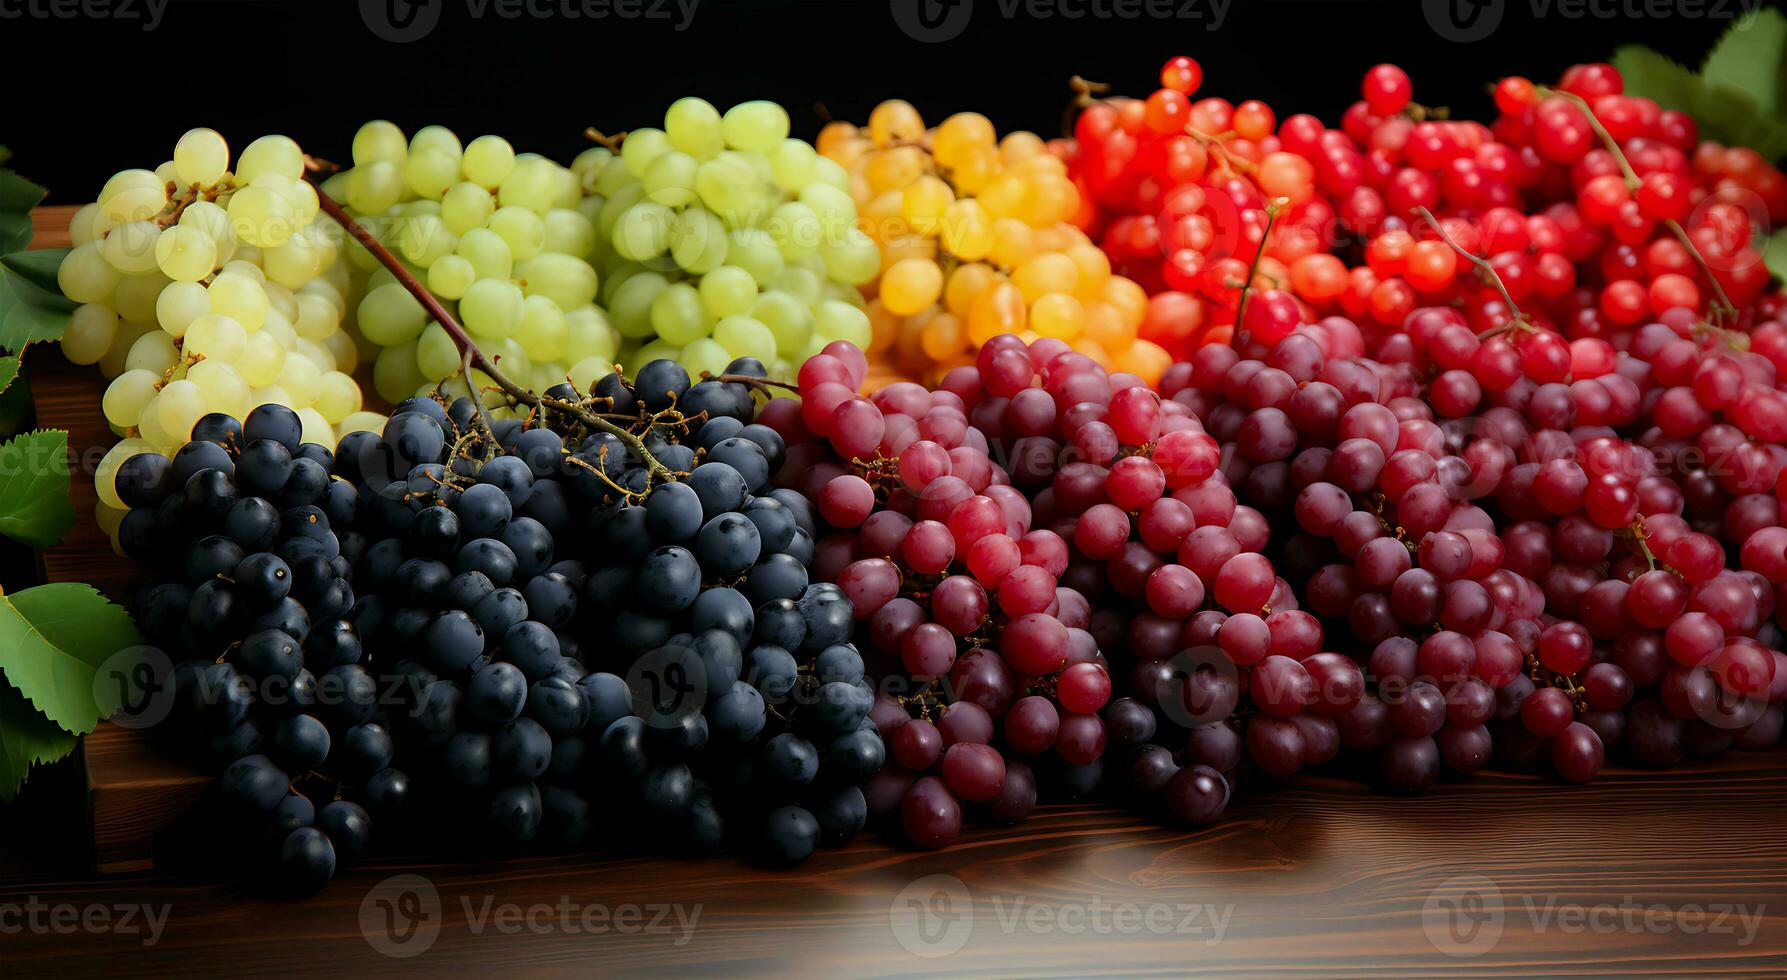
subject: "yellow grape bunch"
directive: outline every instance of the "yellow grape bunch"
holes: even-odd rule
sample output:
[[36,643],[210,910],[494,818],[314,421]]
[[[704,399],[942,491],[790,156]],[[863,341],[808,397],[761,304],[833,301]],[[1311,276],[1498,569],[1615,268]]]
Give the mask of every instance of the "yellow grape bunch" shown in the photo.
[[[612,369],[622,344],[606,313],[598,303],[596,200],[584,194],[589,172],[607,151],[592,148],[567,167],[539,154],[518,152],[502,136],[482,135],[465,143],[447,127],[427,126],[408,136],[392,122],[380,120],[362,125],[352,141],[352,165],[325,180],[323,191],[342,203],[450,310],[476,342],[514,381],[539,391],[570,378],[582,389]],[[442,388],[450,396],[464,394],[460,351],[414,296],[358,242],[346,243],[355,329],[374,351],[373,380],[378,395],[393,403]],[[473,379],[482,389],[490,380],[475,374]],[[509,410],[488,398],[500,416]]]
[[1136,282],[1112,274],[1106,255],[1072,222],[1081,212],[1081,198],[1063,163],[1036,134],[1018,131],[999,138],[990,120],[975,112],[958,113],[929,129],[914,106],[894,99],[877,105],[864,128],[842,121],[828,124],[818,137],[819,152],[847,169],[861,229],[880,247],[880,268],[870,292],[871,351],[890,352],[901,369],[935,380],[952,367],[971,363],[978,347],[998,334],[1058,338],[1106,367],[1157,380],[1171,361],[1164,349],[1136,337],[1148,305],[1146,294]]
[[315,190],[305,179],[306,159],[295,141],[276,135],[254,140],[236,157],[220,133],[202,128],[188,131],[174,145],[172,158],[154,169],[121,170],[105,183],[95,201],[78,209],[69,227],[73,247],[58,268],[58,287],[78,305],[60,343],[64,356],[76,364],[96,364],[110,382],[102,398],[102,414],[121,439],[103,459],[97,473],[100,525],[113,532],[125,509],[110,479],[125,458],[145,451],[171,455],[186,443],[197,420],[212,412],[243,418],[255,406],[275,402],[297,410],[306,440],[332,447],[343,432],[382,426],[383,416],[362,410],[362,393],[352,377],[360,352],[343,325],[351,288],[349,273],[336,261],[343,235],[320,210]]

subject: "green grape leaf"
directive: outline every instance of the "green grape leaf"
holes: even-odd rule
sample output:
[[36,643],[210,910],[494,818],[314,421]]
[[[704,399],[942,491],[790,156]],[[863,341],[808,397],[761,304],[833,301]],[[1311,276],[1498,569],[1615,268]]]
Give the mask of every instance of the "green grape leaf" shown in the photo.
[[69,496],[70,484],[67,450],[68,434],[62,430],[39,430],[15,438],[0,446],[0,533],[36,548],[48,547],[58,542],[74,525],[74,508]]
[[52,722],[9,684],[0,679],[0,803],[11,803],[33,765],[50,763],[65,757],[75,748],[77,737]]
[[1709,87],[1724,87],[1749,95],[1754,101],[1759,112],[1773,116],[1780,110],[1780,73],[1784,54],[1787,50],[1787,17],[1777,10],[1763,9],[1739,18],[1729,27],[1708,55],[1700,74]]
[[1689,69],[1650,48],[1641,45],[1629,44],[1618,47],[1609,61],[1625,79],[1625,94],[1651,99],[1666,108],[1687,111],[1690,105],[1698,100],[1704,89],[1701,79]]
[[0,169],[0,254],[24,249],[30,242],[33,235],[29,212],[47,196],[47,190],[9,170]]
[[1611,60],[1626,80],[1626,93],[1651,99],[1665,108],[1687,112],[1699,125],[1701,137],[1730,145],[1747,145],[1772,160],[1787,153],[1787,122],[1762,112],[1754,95],[1726,84],[1713,84],[1653,50],[1636,44],[1619,47]]
[[0,350],[19,352],[30,342],[59,340],[67,328],[70,318],[69,312],[42,307],[20,302],[12,305],[0,320]]
[[18,212],[0,211],[0,252],[9,252],[26,248],[34,235],[29,212]]
[[116,655],[142,643],[129,614],[88,585],[73,583],[51,583],[8,595],[0,594],[0,672],[39,710],[59,727],[78,735],[92,731],[100,719],[113,715],[122,705],[123,693],[109,684],[94,684],[99,668]]
[[67,253],[65,249],[47,249],[9,254],[0,258],[0,350],[18,353],[30,342],[59,339],[66,328],[72,311],[79,306],[61,294],[56,278],[56,270]]
[[53,298],[72,311],[77,305],[62,295],[58,279],[58,269],[71,250],[67,248],[20,251],[0,256],[0,263],[7,271],[31,284],[46,295],[46,300]]
[[14,355],[0,356],[0,393],[5,392],[17,377],[21,367],[20,357]]

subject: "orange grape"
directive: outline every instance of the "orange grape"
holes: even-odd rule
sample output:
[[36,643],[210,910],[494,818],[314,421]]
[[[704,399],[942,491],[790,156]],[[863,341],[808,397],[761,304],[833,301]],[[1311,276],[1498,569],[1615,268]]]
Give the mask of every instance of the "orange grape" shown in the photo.
[[922,118],[914,106],[902,100],[888,100],[880,104],[871,112],[868,128],[869,137],[877,147],[885,148],[897,144],[917,142],[923,135],[925,128]]
[[935,303],[941,295],[943,287],[943,276],[936,263],[926,258],[903,258],[890,266],[882,276],[880,298],[888,310],[896,314],[910,316]]

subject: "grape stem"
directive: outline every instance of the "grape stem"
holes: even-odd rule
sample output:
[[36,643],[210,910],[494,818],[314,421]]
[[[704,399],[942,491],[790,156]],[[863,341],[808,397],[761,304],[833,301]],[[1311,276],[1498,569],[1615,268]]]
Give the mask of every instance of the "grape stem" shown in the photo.
[[[1642,183],[1619,144],[1604,127],[1588,101],[1574,93],[1540,86],[1537,93],[1542,97],[1558,97],[1573,104],[1582,112],[1602,143],[1607,148],[1618,164],[1628,191],[1636,192]],[[1717,298],[1710,307],[1716,318],[1736,317],[1738,311],[1713,273],[1707,260],[1677,220],[1665,219],[1662,223],[1693,257]]]
[[1478,338],[1484,339],[1525,326],[1530,326],[1530,322],[1508,291],[1503,280],[1489,261],[1463,248],[1425,206],[1415,208],[1416,213],[1434,230],[1447,245],[1478,268],[1502,296],[1513,316],[1510,323],[1486,332]]
[[479,386],[475,384],[471,373],[472,365],[471,351],[468,349],[462,353],[460,368],[460,373],[467,387],[467,395],[471,398],[476,409],[472,414],[474,425],[481,436],[485,439],[488,452],[494,452],[498,444],[497,440],[482,409],[482,395]]
[[1253,282],[1257,275],[1270,234],[1281,206],[1289,203],[1285,199],[1279,198],[1269,202],[1265,209],[1267,217],[1260,244],[1249,266],[1247,281],[1241,285],[1235,316],[1235,339],[1240,339],[1244,330],[1242,317]]
[[588,139],[600,145],[617,154],[621,152],[621,147],[627,134],[625,131],[612,135],[605,134],[596,127],[586,127],[583,135]]
[[[512,402],[563,412],[591,429],[606,432],[614,436],[645,464],[649,482],[673,479],[672,471],[652,455],[640,438],[627,429],[597,415],[578,405],[553,397],[538,394],[511,379],[481,350],[455,318],[388,248],[346,211],[344,207],[319,187],[317,193],[320,208],[339,224],[380,262],[406,290],[410,292],[453,341],[462,356],[462,371],[470,387],[470,369],[475,368],[487,375]],[[490,431],[478,390],[474,385],[468,393],[472,400],[474,414],[486,431]]]
[[730,374],[715,375],[710,372],[702,371],[701,375],[702,379],[716,381],[722,383],[736,383],[743,384],[749,387],[774,387],[796,392],[800,391],[797,385],[748,375]]

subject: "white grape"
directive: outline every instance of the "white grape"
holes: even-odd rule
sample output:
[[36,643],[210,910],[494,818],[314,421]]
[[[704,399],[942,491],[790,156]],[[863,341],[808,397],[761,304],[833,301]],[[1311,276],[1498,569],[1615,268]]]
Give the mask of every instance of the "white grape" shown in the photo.
[[289,406],[296,408],[312,405],[319,391],[322,372],[314,362],[304,356],[288,356],[274,384],[286,390],[290,397]]
[[513,268],[514,258],[508,242],[495,231],[481,227],[469,230],[460,238],[456,251],[471,264],[477,277],[481,279],[509,279]]
[[231,275],[244,277],[264,287],[267,282],[267,278],[264,271],[258,263],[244,259],[234,259],[223,266],[220,270],[220,275]]
[[157,268],[156,245],[161,230],[155,221],[145,220],[119,224],[99,244],[99,254],[121,274],[142,274]]
[[235,367],[225,363],[207,360],[190,366],[185,379],[199,388],[208,411],[225,413],[240,419],[249,411],[250,387]]
[[658,336],[674,344],[683,345],[710,334],[714,322],[707,314],[702,305],[700,295],[695,286],[683,282],[673,284],[653,299],[650,312],[651,324]]
[[79,246],[101,239],[116,224],[107,218],[97,202],[80,207],[70,221],[69,230],[72,245]]
[[338,369],[333,353],[326,347],[318,342],[303,338],[297,338],[293,352],[312,363],[321,373]]
[[470,261],[460,254],[441,256],[429,266],[426,284],[430,292],[443,299],[458,300],[477,278],[477,271]]
[[191,322],[201,316],[211,312],[211,300],[208,290],[202,285],[192,282],[175,282],[163,289],[157,297],[155,308],[155,319],[165,333],[174,338],[182,338]]
[[460,160],[458,156],[439,149],[431,149],[411,152],[404,166],[405,181],[410,190],[419,197],[440,201],[448,189],[453,186],[460,176]]
[[664,129],[671,147],[700,159],[710,158],[724,148],[721,116],[714,106],[702,99],[686,96],[672,104],[666,112]]
[[360,410],[362,403],[362,394],[357,384],[350,375],[337,371],[323,373],[319,383],[318,393],[313,406],[332,425],[338,425],[350,415]]
[[615,225],[612,234],[612,242],[617,253],[625,258],[637,261],[646,261],[663,254],[669,247],[674,213],[666,206],[648,201],[642,201],[626,210]]
[[499,208],[492,214],[488,227],[506,242],[515,261],[524,261],[538,253],[543,246],[545,237],[545,227],[543,219],[531,210],[519,207],[508,206]]
[[298,339],[295,328],[287,318],[270,310],[260,329],[254,332],[270,335],[284,349],[290,351],[296,349]]
[[344,436],[352,432],[361,431],[369,431],[380,432],[388,418],[378,412],[361,411],[351,412],[341,420],[335,428],[339,435]]
[[679,362],[696,378],[704,371],[714,374],[721,374],[734,357],[726,348],[711,338],[704,337],[693,341],[683,348],[678,357]]
[[568,340],[568,330],[562,308],[548,296],[534,295],[526,298],[520,323],[515,334],[515,339],[532,359],[539,361],[551,361],[563,356]]
[[276,313],[289,322],[297,316],[298,308],[295,293],[281,284],[271,281],[263,281],[260,285],[268,304],[269,318]]
[[304,157],[302,151],[294,141],[285,136],[269,135],[257,139],[248,145],[239,157],[235,172],[237,184],[251,184],[261,173],[277,173],[292,181],[302,180],[304,171]]
[[250,388],[250,404],[256,406],[267,404],[277,404],[289,406],[290,396],[283,388],[276,384],[261,387]]
[[698,288],[704,307],[712,318],[717,319],[748,312],[756,298],[758,285],[747,271],[729,264],[704,275]]
[[[650,163],[663,153],[673,148],[665,131],[656,128],[644,127],[629,131],[621,146],[621,157],[625,170],[635,179],[642,178]],[[611,171],[618,168],[607,168]]]
[[543,250],[578,257],[588,257],[596,247],[597,237],[592,222],[579,211],[556,207],[544,216],[545,230]]
[[176,144],[173,155],[176,176],[183,186],[211,187],[221,180],[229,166],[229,147],[223,137],[215,131],[207,128],[194,128],[182,135]]
[[557,165],[536,155],[525,158],[519,158],[511,171],[503,180],[498,190],[499,211],[502,207],[522,207],[542,216],[554,204],[557,190]]
[[201,355],[208,359],[215,359],[230,363],[236,362],[244,351],[247,341],[247,334],[240,322],[233,318],[219,313],[212,313],[195,319],[188,327],[182,341],[182,349],[188,356]]
[[573,362],[591,358],[612,362],[619,348],[619,335],[599,308],[591,304],[569,311],[566,315],[567,334],[566,359]]
[[246,330],[259,329],[266,321],[270,305],[266,289],[259,282],[236,273],[227,272],[214,278],[209,288],[212,311],[235,320]]
[[400,284],[387,283],[369,291],[361,301],[358,308],[358,325],[368,340],[385,347],[412,340],[420,333],[427,319],[427,313],[418,301]]
[[286,350],[274,335],[262,329],[249,335],[242,353],[234,363],[249,386],[257,388],[270,384],[279,376],[288,355]]
[[239,190],[230,197],[228,211],[232,229],[238,239],[250,245],[267,248],[283,245],[294,234],[299,223],[296,212],[288,198],[272,187],[257,184]]
[[441,125],[431,125],[420,128],[410,139],[409,150],[410,155],[432,150],[446,153],[456,160],[463,154],[463,148],[458,136],[451,130]]
[[460,315],[467,330],[485,337],[504,338],[513,334],[520,324],[525,298],[520,287],[505,280],[480,279],[469,288],[460,302]]
[[695,198],[694,187],[699,163],[694,157],[682,152],[673,150],[660,155],[648,165],[646,172],[640,180],[648,201],[670,207],[681,207]]
[[203,390],[191,380],[182,379],[170,382],[162,388],[154,402],[153,409],[155,421],[166,433],[182,441],[189,437],[193,426],[208,410]]
[[515,154],[511,145],[500,137],[487,135],[478,137],[466,145],[461,161],[461,167],[466,179],[488,190],[496,190],[515,166]]
[[304,442],[334,447],[337,441],[333,429],[321,413],[313,407],[305,406],[296,410],[301,423],[301,437]]
[[115,309],[103,303],[89,303],[78,307],[71,316],[60,342],[63,354],[74,364],[89,365],[97,363],[112,343],[117,333],[119,318]]
[[751,101],[736,105],[727,111],[721,121],[722,134],[727,145],[734,149],[764,154],[770,153],[788,137],[790,122],[787,112],[778,104],[768,101]]
[[460,370],[461,355],[452,339],[438,323],[430,323],[418,338],[416,356],[418,370],[425,379],[437,381],[452,376]]
[[389,402],[396,403],[411,395],[417,387],[425,381],[416,365],[416,339],[386,347],[377,355],[373,368],[374,387],[380,397]]
[[238,250],[238,242],[233,231],[227,210],[211,201],[194,201],[182,211],[178,222],[180,226],[196,228],[206,234],[212,241],[217,253],[215,260],[219,265],[229,265]]
[[201,230],[193,226],[175,225],[162,230],[155,245],[156,262],[162,272],[174,281],[195,282],[210,275],[213,270],[217,254],[216,243]]
[[89,241],[84,245],[78,245],[63,258],[63,265],[55,267],[55,282],[67,297],[76,302],[111,302],[111,296],[118,286],[119,272],[100,253],[100,242]]
[[599,290],[599,277],[592,266],[580,259],[559,253],[544,252],[518,265],[514,275],[523,282],[526,294],[546,296],[557,303],[561,310],[569,310],[593,302]]
[[299,288],[318,274],[322,266],[322,254],[312,239],[301,230],[282,245],[265,251],[263,256],[264,272],[267,278],[288,288]]
[[476,183],[469,181],[463,181],[450,186],[440,199],[441,207],[440,216],[452,233],[462,235],[485,226],[496,209],[495,199],[488,190]]
[[112,304],[122,318],[137,322],[149,322],[154,316],[160,294],[171,281],[157,270],[141,275],[127,275],[121,278],[114,292]]
[[99,194],[97,202],[104,216],[115,225],[149,220],[159,215],[169,202],[165,181],[150,170],[133,169],[120,172],[107,181]]
[[322,340],[321,344],[333,357],[336,371],[351,374],[357,368],[360,358],[360,351],[353,337],[343,331],[338,330]]
[[142,370],[134,370],[118,375],[108,386],[102,398],[102,412],[109,422],[122,429],[136,426],[150,400],[157,394],[160,377],[159,373]]
[[723,222],[702,208],[689,208],[680,213],[672,233],[671,256],[680,268],[699,276],[711,272],[725,263],[730,243]]
[[437,215],[421,215],[407,219],[403,224],[398,239],[398,250],[409,262],[421,269],[427,269],[438,259],[452,253],[457,244],[457,238]]
[[403,174],[397,165],[388,161],[375,161],[366,165],[355,167],[350,173],[346,194],[348,205],[356,211],[365,214],[382,214],[397,204],[401,199],[406,188]]
[[174,367],[180,360],[180,352],[171,336],[161,331],[151,331],[138,338],[130,347],[125,362],[126,371],[146,370],[159,377]]
[[143,335],[156,329],[152,323],[139,323],[125,320],[120,322],[110,348],[102,355],[98,363],[103,376],[113,380],[125,371],[124,364],[131,346]]
[[351,153],[355,167],[381,161],[401,165],[406,159],[408,152],[408,141],[401,129],[389,121],[375,120],[362,125],[353,138]]

